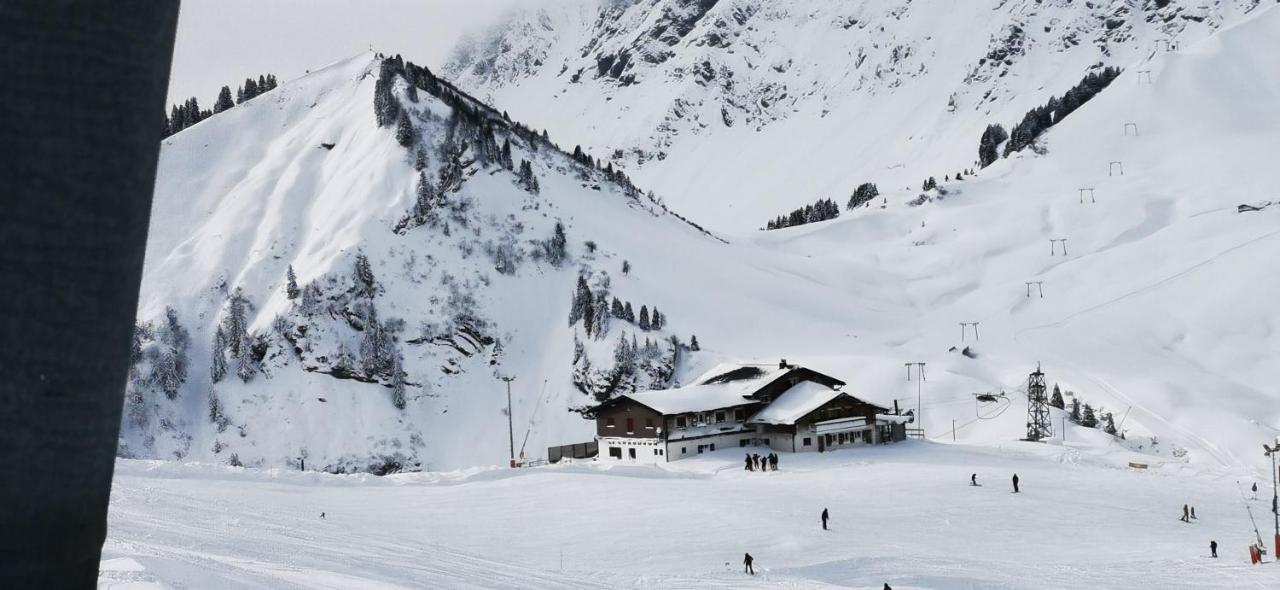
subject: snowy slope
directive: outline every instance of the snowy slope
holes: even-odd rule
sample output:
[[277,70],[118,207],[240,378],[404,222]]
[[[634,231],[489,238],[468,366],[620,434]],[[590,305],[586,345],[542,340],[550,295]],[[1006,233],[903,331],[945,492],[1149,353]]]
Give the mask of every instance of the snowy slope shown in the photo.
[[[805,256],[823,257],[841,275],[840,265],[873,262],[902,276],[903,308],[913,310],[915,321],[881,338],[902,362],[920,360],[939,362],[928,369],[924,423],[933,434],[950,437],[951,419],[957,420],[960,438],[982,440],[993,433],[987,417],[1001,408],[979,403],[949,380],[954,373],[1015,387],[1015,371],[1024,375],[1040,360],[1051,380],[1114,413],[1133,445],[1156,435],[1162,449],[1181,446],[1191,461],[1214,467],[1260,465],[1259,442],[1275,437],[1280,420],[1273,384],[1277,378],[1276,280],[1280,232],[1274,209],[1237,214],[1237,204],[1277,200],[1268,165],[1280,146],[1280,60],[1271,48],[1280,34],[1280,11],[1270,8],[1208,40],[1134,66],[1153,72],[1149,85],[1130,72],[1045,136],[1046,157],[1028,153],[994,164],[975,179],[944,184],[949,194],[928,193],[929,202],[912,207],[917,191],[889,194],[886,207],[864,208],[836,221],[763,234],[756,243]],[[937,359],[937,350],[973,344],[980,357]],[[1010,437],[1021,429],[1025,403],[1014,403],[1005,418]],[[981,340],[975,343],[972,328],[962,343],[958,322],[980,321]],[[1069,256],[1051,256],[1051,239],[1066,238]],[[1079,187],[1094,187],[1097,202],[1080,203]],[[1108,176],[1111,161],[1123,162],[1124,175]],[[1026,281],[1043,281],[1043,299],[1034,285],[1028,298]],[[1125,123],[1137,123],[1139,136],[1125,135]],[[897,364],[898,387],[912,392]]]
[[[847,380],[848,391],[886,406],[917,407],[917,382],[904,380],[904,362],[928,361],[921,422],[930,436],[988,445],[1024,436],[1026,374],[1042,362],[1051,384],[1112,418],[1129,439],[1122,442],[1093,429],[1070,427],[1066,438],[1151,454],[1153,461],[1188,462],[1210,470],[1258,468],[1257,443],[1277,434],[1275,312],[1275,208],[1238,215],[1237,203],[1279,200],[1267,176],[1269,157],[1280,149],[1280,95],[1274,39],[1280,38],[1280,12],[1268,7],[1204,40],[1134,58],[1120,79],[1041,138],[1046,155],[1026,151],[926,195],[882,184],[883,198],[838,220],[772,232],[710,236],[558,152],[514,140],[514,160],[532,160],[542,191],[533,196],[501,165],[473,164],[451,203],[466,203],[459,222],[394,231],[413,205],[417,182],[410,151],[396,144],[395,129],[374,125],[375,60],[365,55],[302,78],[171,138],[164,149],[139,320],[155,324],[170,305],[191,334],[189,378],[173,401],[147,387],[126,422],[123,455],[293,466],[305,449],[310,468],[370,469],[390,460],[425,470],[501,462],[507,457],[503,389],[497,375],[513,375],[515,445],[537,458],[546,446],[590,439],[593,425],[569,411],[595,402],[575,386],[585,357],[596,371],[610,366],[622,338],[701,340],[703,352],[679,349],[672,386],[723,360],[790,360]],[[396,409],[385,377],[370,383],[333,377],[334,357],[360,348],[348,308],[308,317],[284,294],[286,268],[293,265],[300,285],[321,285],[327,301],[349,304],[356,249],[371,259],[379,318],[405,321],[395,336],[409,384],[406,409]],[[308,350],[293,356],[288,338],[268,340],[265,374],[246,384],[232,376],[209,388],[209,345],[237,286],[251,303],[250,332],[264,337],[314,325]],[[624,300],[661,308],[669,325],[649,334],[616,319],[602,337],[567,322],[578,276]],[[449,137],[447,107],[424,94],[409,110],[422,115],[422,140],[438,144]],[[567,226],[569,262],[561,267],[533,259],[557,219]],[[522,254],[513,275],[496,271],[493,255],[505,243]],[[958,322],[980,321],[981,341],[961,340]],[[1049,256],[1049,239],[1067,238],[1070,256]],[[1026,281],[1043,281],[1045,297],[1026,298]],[[1096,188],[1097,204],[1080,204],[1079,187]],[[976,402],[972,394],[1004,390],[995,403]],[[211,388],[228,419],[210,417]],[[1124,176],[1107,176],[1110,161],[1124,162]],[[434,178],[443,162],[432,154],[427,170]],[[1061,439],[1062,413],[1054,410],[1055,439]],[[1125,136],[1125,123],[1137,123],[1139,136]]]
[[[898,446],[783,457],[778,472],[744,472],[738,451],[723,451],[671,465],[670,469],[570,466],[441,474],[406,474],[380,478],[120,461],[115,480],[99,588],[217,587],[222,588],[849,588],[879,590],[885,582],[895,589],[1273,588],[1276,565],[1249,566],[1247,548],[1256,538],[1234,480],[1169,470],[1123,471],[1123,452],[1096,458],[1076,455],[1075,448],[1016,443],[999,450],[911,442]],[[1177,520],[1183,503],[1194,505],[1199,519],[1187,525]],[[1255,516],[1265,521],[1267,497],[1249,503]],[[743,552],[755,557],[755,577],[742,573]],[[1021,494],[1009,494],[1011,473],[1021,477]],[[829,509],[831,531],[820,530],[819,513]],[[1209,540],[1219,543],[1219,559],[1208,558]],[[983,487],[967,486],[971,472]]]
[[[437,185],[448,146],[465,145],[466,127],[453,128],[451,106],[421,90],[413,103],[400,77],[395,96],[415,118],[420,141],[409,150],[397,144],[395,128],[375,125],[374,98],[379,61],[368,53],[310,74],[171,137],[163,145],[139,315],[144,335],[126,409],[122,456],[228,461],[270,466],[294,465],[327,470],[435,469],[505,461],[508,442],[502,376],[513,376],[515,443],[536,458],[550,445],[590,439],[591,423],[568,411],[597,401],[575,387],[578,340],[595,371],[610,371],[619,341],[654,342],[660,362],[696,369],[717,359],[686,348],[692,334],[714,332],[714,344],[741,342],[735,351],[772,357],[778,350],[813,351],[848,332],[847,325],[877,325],[888,321],[864,306],[846,306],[838,293],[807,279],[779,282],[776,277],[793,272],[791,258],[728,243],[664,212],[660,205],[553,150],[518,137],[498,122],[498,142],[511,141],[515,167],[529,159],[541,188],[537,195],[521,187],[516,174],[497,163],[472,162],[475,150],[464,153],[458,188],[441,196],[429,224],[404,226],[420,184],[413,153],[424,152],[427,179]],[[589,277],[593,290],[664,311],[663,330],[642,331],[634,324],[615,319],[606,333],[591,335],[566,321],[578,276]],[[229,373],[215,383],[211,378],[216,332],[228,326],[237,289],[242,293],[247,348],[261,357],[262,370],[242,380],[234,352],[222,346]],[[394,340],[407,381],[404,410],[395,407],[393,370],[361,371],[370,313]],[[157,386],[164,374],[166,306],[188,334],[186,379],[169,396]],[[558,220],[566,226],[568,260],[561,266],[537,258]],[[765,316],[814,329],[764,339],[756,319]],[[358,294],[357,252],[367,256],[375,283],[368,296]],[[817,289],[822,295],[804,309],[779,309]],[[287,271],[293,267],[302,297],[287,298]],[[633,387],[664,386],[641,378]]]
[[825,196],[843,203],[859,183],[870,181],[889,186],[918,186],[928,176],[942,177],[975,164],[979,136],[988,123],[1015,124],[1025,111],[1066,90],[1099,64],[1128,67],[1167,45],[1186,46],[1258,7],[1259,0],[1231,0],[1208,3],[1180,1],[897,0],[886,2],[727,0],[579,0],[525,11],[460,47],[444,72],[466,89],[536,126],[547,128],[558,141],[612,157],[644,185],[652,187],[676,209],[715,228],[738,230],[762,227],[767,219]]

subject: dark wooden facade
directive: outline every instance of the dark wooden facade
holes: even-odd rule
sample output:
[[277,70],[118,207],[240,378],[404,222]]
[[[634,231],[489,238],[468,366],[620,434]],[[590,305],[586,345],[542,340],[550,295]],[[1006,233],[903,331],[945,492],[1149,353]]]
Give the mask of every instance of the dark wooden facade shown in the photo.
[[662,429],[664,422],[662,414],[627,397],[620,397],[609,401],[601,405],[596,412],[597,437],[644,438],[664,438],[666,431]]

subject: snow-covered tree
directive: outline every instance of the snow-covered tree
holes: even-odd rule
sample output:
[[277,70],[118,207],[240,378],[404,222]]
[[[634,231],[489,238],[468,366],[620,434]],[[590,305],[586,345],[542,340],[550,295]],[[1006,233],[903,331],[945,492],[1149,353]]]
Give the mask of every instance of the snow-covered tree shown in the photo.
[[236,106],[232,99],[231,92],[228,86],[224,85],[221,89],[213,108],[213,113],[220,113]]
[[562,222],[557,221],[554,227],[552,236],[543,243],[543,248],[546,259],[553,265],[558,267],[563,265],[567,258],[567,240],[565,228]]
[[211,347],[211,356],[210,375],[212,383],[218,383],[223,379],[227,371],[227,364],[225,352],[228,345],[227,338],[222,326],[217,326],[214,335]]
[[880,194],[877,187],[874,183],[867,182],[860,185],[856,188],[847,204],[847,209],[854,209],[870,201]]
[[407,113],[401,110],[397,119],[395,136],[398,143],[404,147],[410,147],[417,141],[417,133]]
[[1117,435],[1117,429],[1115,425],[1112,413],[1109,412],[1104,415],[1103,420],[1104,425],[1103,430],[1107,433],[1114,436]]
[[649,331],[651,327],[649,314],[647,306],[642,305],[639,316],[638,323],[639,328],[644,331]]
[[1055,383],[1049,405],[1059,409],[1064,409],[1065,405],[1063,397],[1061,392],[1059,386]]
[[297,282],[296,276],[292,265],[289,265],[287,269],[286,282],[286,297],[291,300],[297,299],[300,295],[300,291]]
[[1000,157],[998,146],[1008,138],[1008,134],[1000,124],[989,124],[980,139],[979,152],[979,165],[983,168],[987,167]]
[[1083,409],[1079,423],[1083,426],[1091,428],[1096,428],[1098,425],[1098,421],[1094,410],[1091,405],[1087,403],[1083,405]]
[[1071,404],[1071,409],[1069,419],[1074,423],[1080,424],[1082,418],[1081,405],[1078,398],[1073,397]]
[[169,399],[176,399],[182,384],[186,381],[188,364],[187,349],[190,339],[187,330],[181,326],[176,311],[170,307],[165,309],[165,318],[156,334],[160,347],[152,368],[153,374],[152,379]]
[[377,291],[377,284],[368,257],[362,252],[357,252],[354,269],[355,279],[354,289],[357,296],[373,298]]
[[696,335],[692,335],[689,347],[690,351],[700,351],[700,346],[697,339]]

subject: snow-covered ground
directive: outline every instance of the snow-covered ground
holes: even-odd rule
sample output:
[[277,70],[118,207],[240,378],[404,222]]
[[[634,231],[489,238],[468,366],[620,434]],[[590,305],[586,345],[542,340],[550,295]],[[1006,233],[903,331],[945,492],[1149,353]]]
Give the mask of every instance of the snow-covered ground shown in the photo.
[[[140,456],[178,456],[198,463],[120,461],[104,564],[104,585],[307,587],[835,587],[877,588],[1276,587],[1274,569],[1249,567],[1244,549],[1254,535],[1235,483],[1269,479],[1260,446],[1280,433],[1279,339],[1280,206],[1237,214],[1238,203],[1278,202],[1272,163],[1280,149],[1280,9],[1270,5],[1172,52],[1126,52],[1125,74],[1041,138],[1042,155],[1025,151],[956,183],[934,168],[954,143],[923,149],[903,178],[936,175],[947,194],[882,182],[883,197],[834,221],[715,239],[591,176],[559,156],[515,142],[515,156],[533,160],[543,193],[531,198],[501,169],[479,167],[457,195],[472,202],[471,232],[391,229],[412,203],[415,174],[389,128],[374,128],[371,98],[375,65],[367,55],[313,74],[175,135],[164,149],[140,316],[149,322],[173,305],[194,333],[193,378],[173,401],[157,398],[152,422],[127,430]],[[347,275],[356,248],[372,256],[383,316],[404,316],[407,340],[442,310],[442,274],[460,275],[506,349],[501,368],[520,374],[513,393],[517,442],[527,428],[534,458],[548,445],[588,439],[592,425],[566,410],[591,400],[571,387],[576,327],[565,322],[578,274],[611,275],[611,294],[661,307],[678,336],[698,335],[704,349],[681,358],[685,376],[725,359],[788,360],[841,378],[855,396],[915,409],[918,381],[904,381],[904,361],[928,362],[921,421],[932,441],[808,456],[783,456],[779,473],[742,473],[736,450],[655,468],[553,467],[514,471],[490,468],[381,477],[226,468],[228,452],[265,467],[287,466],[304,449],[319,463],[409,447],[428,470],[498,463],[507,455],[503,403],[487,350],[464,358],[431,343],[406,345],[405,366],[420,389],[403,411],[393,409],[385,386],[326,377],[283,362],[252,383],[220,382],[230,429],[208,418],[207,346],[224,308],[224,288],[242,286],[257,306],[252,329],[265,331],[295,307],[281,292],[290,263],[302,282]],[[1068,395],[1112,414],[1125,439],[1065,422],[1061,410],[1050,413],[1055,434],[1046,445],[1013,442],[1025,434],[1025,377],[1038,364]],[[512,275],[493,272],[483,244],[502,239],[509,220],[528,230],[515,244],[529,253],[559,219],[567,226],[572,264],[560,268],[528,261]],[[608,338],[585,345],[602,353],[631,325],[617,320]],[[1011,105],[1037,105],[1048,96],[1022,88]],[[738,574],[744,550],[757,557],[758,577]],[[1198,523],[1176,521],[1184,502],[1197,506]],[[831,508],[834,531],[820,532],[816,516]],[[1068,255],[1050,254],[1049,239],[1068,238]],[[1007,494],[1011,473],[1022,476],[1024,494]],[[977,321],[982,336],[961,335],[958,323]],[[696,174],[667,179],[703,191]],[[1252,503],[1266,537],[1267,502]],[[1097,202],[1080,203],[1079,187],[1094,187]],[[1221,560],[1206,558],[1209,539],[1220,542]],[[1043,282],[1044,297],[1026,295],[1028,281]],[[763,139],[749,148],[792,153]],[[1111,161],[1123,162],[1124,175],[1108,175]],[[985,487],[965,485],[974,471]]]
[[[1235,478],[1219,472],[1191,472],[1171,464],[1142,472],[1122,467],[1131,457],[1120,450],[1097,454],[1067,446],[1024,443],[978,446],[909,442],[891,446],[782,457],[779,472],[744,472],[738,451],[723,451],[659,468],[570,465],[518,470],[489,469],[439,474],[404,474],[380,478],[123,460],[118,465],[100,588],[757,588],[924,588],[1275,588],[1277,565],[1250,566],[1246,547],[1255,539]],[[1266,536],[1270,489],[1249,503]],[[1183,503],[1194,505],[1199,519],[1188,525],[1178,521]],[[741,573],[743,552],[755,557],[756,577]],[[832,513],[831,531],[822,532],[818,515],[825,506]],[[1022,493],[1011,494],[1011,474],[1019,474]],[[1220,559],[1209,559],[1209,540],[1218,541]],[[968,486],[970,473],[977,473],[981,487]]]

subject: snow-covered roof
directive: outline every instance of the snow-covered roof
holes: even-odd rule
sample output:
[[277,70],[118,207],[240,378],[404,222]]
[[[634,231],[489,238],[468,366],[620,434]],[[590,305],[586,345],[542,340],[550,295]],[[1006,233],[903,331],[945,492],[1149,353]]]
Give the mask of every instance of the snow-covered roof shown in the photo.
[[781,394],[768,406],[747,420],[749,424],[792,424],[801,418],[842,394],[841,392],[816,382],[808,381],[802,381]]
[[751,391],[744,392],[738,381],[708,385],[691,385],[674,389],[645,391],[624,395],[629,398],[665,415],[705,411],[736,406],[760,403],[745,396]]
[[757,389],[797,367],[793,365],[781,367],[777,364],[727,363],[720,363],[705,372],[692,381],[691,384],[707,384],[712,381],[724,381],[723,377],[741,377],[733,380],[733,382],[744,383],[752,383]]

